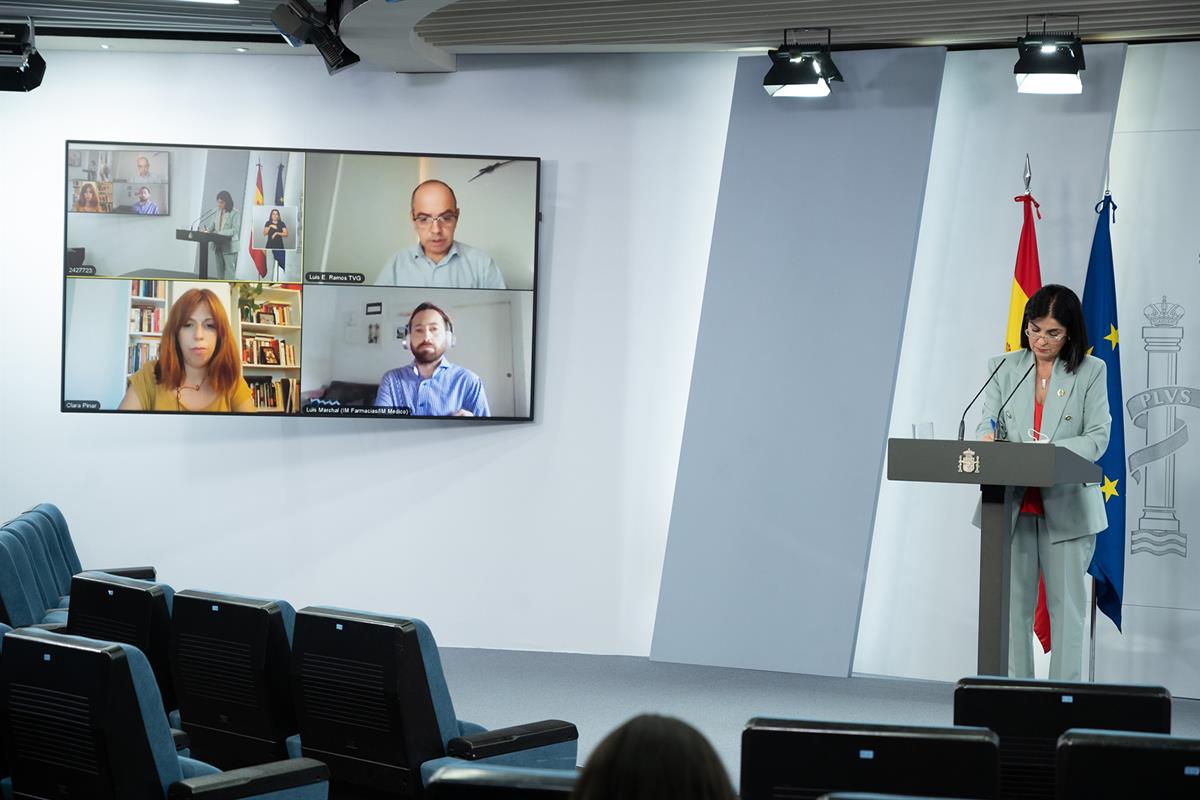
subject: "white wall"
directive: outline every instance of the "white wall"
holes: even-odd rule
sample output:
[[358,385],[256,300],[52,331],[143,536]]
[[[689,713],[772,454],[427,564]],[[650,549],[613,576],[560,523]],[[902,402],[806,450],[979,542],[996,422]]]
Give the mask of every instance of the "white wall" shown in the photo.
[[[0,370],[21,388],[0,393],[0,507],[7,515],[47,498],[63,506],[86,564],[153,563],[175,588],[204,587],[423,616],[444,644],[637,654],[649,648],[734,74],[734,57],[705,55],[460,58],[456,74],[407,76],[351,70],[330,78],[319,59],[55,52],[38,91],[0,96],[0,119],[27,121],[0,131],[0,174],[31,192],[0,193],[5,245],[0,250],[0,340]],[[45,164],[61,164],[65,138],[83,136],[109,139],[337,149],[523,153],[544,157],[535,423],[467,426],[423,421],[271,419],[59,414],[62,182],[44,180]],[[178,87],[284,85],[304,100],[264,116],[254,92],[224,92],[219,115]],[[156,108],[154,131],[114,108]]]

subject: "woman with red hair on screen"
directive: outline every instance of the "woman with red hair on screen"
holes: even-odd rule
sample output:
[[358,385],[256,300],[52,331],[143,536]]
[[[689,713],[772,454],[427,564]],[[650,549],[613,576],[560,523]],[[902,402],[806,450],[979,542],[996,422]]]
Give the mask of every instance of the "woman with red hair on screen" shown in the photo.
[[255,412],[255,406],[250,390],[242,376],[240,354],[224,308],[216,294],[208,289],[191,289],[175,300],[171,307],[163,330],[158,359],[149,361],[131,377],[119,410],[218,412]]
[[76,201],[72,210],[78,212],[102,212],[99,200],[99,194],[95,184],[89,181],[85,181],[79,185]]

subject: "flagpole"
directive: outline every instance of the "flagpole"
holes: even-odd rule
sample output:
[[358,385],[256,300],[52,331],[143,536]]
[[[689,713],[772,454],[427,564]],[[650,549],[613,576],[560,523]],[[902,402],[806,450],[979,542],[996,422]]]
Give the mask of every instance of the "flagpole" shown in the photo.
[[1090,618],[1090,624],[1089,665],[1088,678],[1089,682],[1095,682],[1096,644],[1097,610],[1098,606],[1097,601],[1097,580],[1093,577],[1092,584]]
[[[1098,603],[1097,595],[1098,583],[1094,576],[1092,582],[1090,617],[1089,652],[1089,660],[1088,681],[1094,683],[1095,679],[1096,649],[1096,634]],[[1104,196],[1108,198],[1110,194],[1109,183],[1109,172],[1106,155],[1106,165],[1104,185]]]

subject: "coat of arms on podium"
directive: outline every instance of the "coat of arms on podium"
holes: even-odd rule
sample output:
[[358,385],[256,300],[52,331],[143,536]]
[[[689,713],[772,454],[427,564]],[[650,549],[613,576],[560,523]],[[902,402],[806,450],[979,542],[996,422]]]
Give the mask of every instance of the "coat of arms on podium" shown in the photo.
[[980,469],[980,459],[973,449],[966,448],[958,458],[958,472],[963,473],[979,473]]

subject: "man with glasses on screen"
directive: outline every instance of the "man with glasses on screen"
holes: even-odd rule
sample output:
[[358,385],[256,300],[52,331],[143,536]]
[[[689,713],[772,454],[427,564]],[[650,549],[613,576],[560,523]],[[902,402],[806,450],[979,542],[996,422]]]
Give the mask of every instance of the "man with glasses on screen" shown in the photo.
[[455,231],[461,214],[454,192],[448,184],[438,180],[427,180],[418,185],[411,196],[410,215],[419,243],[395,253],[384,266],[378,281],[380,285],[488,289],[507,289],[503,276],[491,256],[484,251],[455,240]]
[[150,171],[150,162],[147,156],[139,154],[136,161],[136,167],[137,171],[131,182],[136,183],[162,183],[164,182],[160,176]]
[[482,381],[476,374],[445,359],[445,351],[454,345],[454,325],[447,313],[433,303],[423,302],[414,309],[410,316],[405,346],[414,354],[412,363],[389,371],[381,379],[375,403],[375,407],[408,408],[413,416],[489,416],[490,412]]

